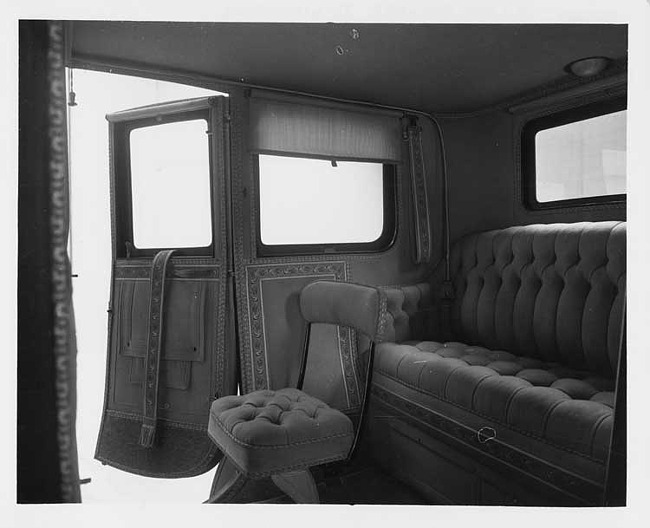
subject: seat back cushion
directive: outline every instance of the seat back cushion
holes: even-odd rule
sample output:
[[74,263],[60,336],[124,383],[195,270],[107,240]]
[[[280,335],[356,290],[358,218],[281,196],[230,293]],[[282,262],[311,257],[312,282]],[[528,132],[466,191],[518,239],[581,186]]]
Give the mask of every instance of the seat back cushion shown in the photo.
[[457,340],[486,347],[593,371],[612,378],[617,367],[620,333],[624,307],[626,262],[626,222],[579,223],[519,226],[470,235],[461,239],[452,249],[451,269],[455,290],[455,298],[452,305],[452,327]]

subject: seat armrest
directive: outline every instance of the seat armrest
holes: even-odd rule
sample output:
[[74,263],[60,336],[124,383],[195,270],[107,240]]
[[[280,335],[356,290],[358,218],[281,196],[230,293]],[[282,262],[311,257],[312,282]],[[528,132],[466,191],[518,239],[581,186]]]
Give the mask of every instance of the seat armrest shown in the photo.
[[316,281],[304,287],[300,296],[300,307],[303,318],[309,323],[324,323],[350,327],[363,334],[373,341],[377,342],[385,340],[385,330],[390,318],[387,311],[387,299],[386,294],[381,288],[350,283],[331,281]]

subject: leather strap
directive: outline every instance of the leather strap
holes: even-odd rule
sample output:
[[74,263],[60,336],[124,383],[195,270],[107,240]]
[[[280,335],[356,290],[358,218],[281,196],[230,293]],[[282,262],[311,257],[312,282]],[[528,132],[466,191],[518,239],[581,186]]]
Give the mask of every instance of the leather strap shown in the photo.
[[428,263],[431,259],[431,236],[426,181],[421,134],[421,128],[415,124],[407,127],[410,163],[411,185],[414,209],[416,248],[415,263]]
[[164,332],[163,317],[165,286],[167,266],[174,250],[162,250],[153,259],[151,274],[151,290],[149,310],[149,327],[146,352],[143,415],[139,444],[146,448],[151,448],[154,444],[157,420],[158,395],[160,364],[163,330]]

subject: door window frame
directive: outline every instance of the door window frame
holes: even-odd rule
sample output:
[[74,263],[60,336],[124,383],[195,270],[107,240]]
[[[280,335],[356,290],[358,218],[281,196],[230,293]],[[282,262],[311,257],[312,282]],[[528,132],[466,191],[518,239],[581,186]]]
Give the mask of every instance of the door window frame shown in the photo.
[[[215,251],[215,188],[213,146],[210,140],[213,126],[212,106],[208,98],[202,108],[192,108],[193,102],[189,100],[185,110],[181,108],[167,114],[164,109],[159,108],[159,113],[151,115],[148,107],[127,111],[125,115],[115,114],[107,117],[111,125],[110,131],[113,196],[113,222],[115,258],[133,258],[152,257],[163,249],[176,249],[177,256],[212,257]],[[196,247],[172,247],[138,248],[134,242],[132,181],[130,151],[130,135],[133,130],[165,124],[195,120],[204,120],[206,124],[206,145],[209,157],[210,227],[210,245]]]

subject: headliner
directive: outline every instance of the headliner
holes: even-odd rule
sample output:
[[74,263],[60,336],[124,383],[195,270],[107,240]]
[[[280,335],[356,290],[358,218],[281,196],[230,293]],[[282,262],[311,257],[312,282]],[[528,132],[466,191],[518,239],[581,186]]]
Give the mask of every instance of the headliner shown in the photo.
[[[471,112],[502,103],[539,88],[572,79],[563,71],[566,64],[583,57],[603,55],[624,63],[627,56],[627,26],[610,24],[300,24],[274,23],[214,23],[78,21],[72,23],[71,64],[80,63],[136,67],[143,70],[195,74],[322,95],[419,109],[430,112]],[[358,38],[353,37],[353,28],[358,32]]]

